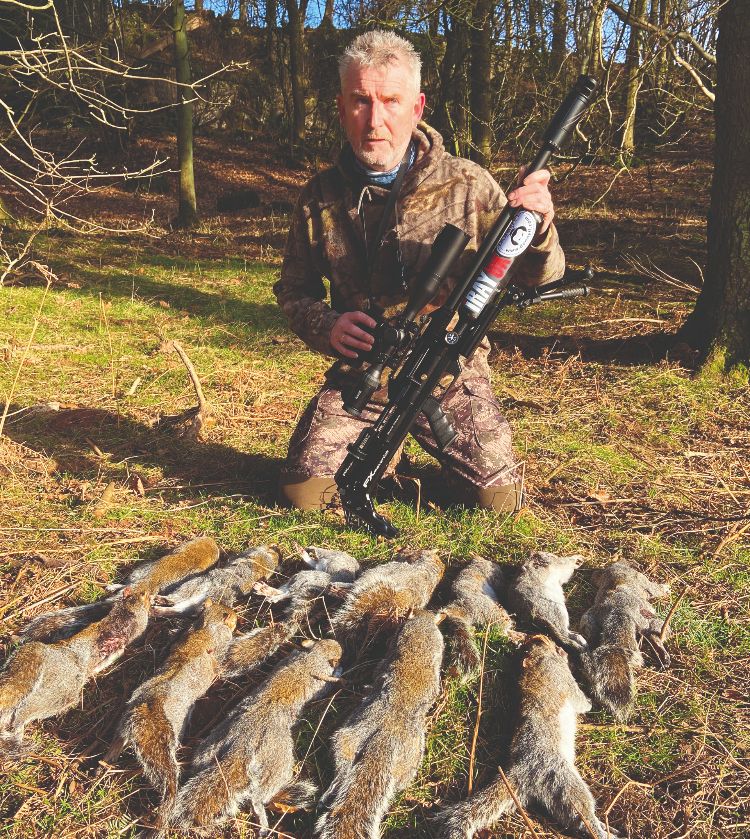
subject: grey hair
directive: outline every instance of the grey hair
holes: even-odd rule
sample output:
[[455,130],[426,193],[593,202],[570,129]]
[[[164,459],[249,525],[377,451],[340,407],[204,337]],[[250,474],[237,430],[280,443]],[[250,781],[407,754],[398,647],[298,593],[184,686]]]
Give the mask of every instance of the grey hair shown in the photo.
[[346,75],[350,66],[357,64],[363,67],[384,67],[399,60],[403,61],[413,78],[415,94],[419,93],[421,84],[421,59],[414,47],[409,41],[390,31],[384,30],[371,30],[356,37],[345,49],[339,61],[339,72],[342,89]]

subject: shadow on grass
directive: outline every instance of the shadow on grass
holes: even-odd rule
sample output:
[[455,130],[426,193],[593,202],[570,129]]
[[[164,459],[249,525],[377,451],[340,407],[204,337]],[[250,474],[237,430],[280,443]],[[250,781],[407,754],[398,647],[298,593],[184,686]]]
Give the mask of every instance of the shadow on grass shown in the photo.
[[[110,411],[94,408],[74,408],[23,416],[5,426],[5,434],[14,441],[44,453],[54,461],[57,470],[79,479],[96,479],[101,473],[103,462],[93,452],[91,442],[110,456],[112,466],[124,463],[160,468],[165,477],[179,480],[179,494],[184,497],[205,494],[205,486],[221,484],[233,491],[254,497],[259,504],[272,505],[276,502],[276,489],[281,460],[254,453],[242,452],[224,445],[209,442],[197,443],[185,440],[172,430],[149,426]],[[21,410],[23,406],[11,405],[10,413]]]
[[152,279],[146,276],[117,274],[109,275],[102,271],[76,269],[75,278],[82,287],[78,294],[93,291],[100,291],[110,298],[136,298],[156,306],[166,303],[170,309],[181,311],[193,316],[215,319],[227,324],[249,329],[256,333],[282,330],[286,328],[286,319],[277,304],[257,302],[223,294],[204,291],[189,286]]
[[554,351],[555,356],[563,359],[579,355],[582,361],[608,362],[625,366],[657,363],[665,358],[677,340],[674,333],[656,332],[629,337],[600,339],[575,336],[550,335],[538,336],[508,331],[493,330],[488,334],[495,351],[518,349],[526,360],[538,359]]

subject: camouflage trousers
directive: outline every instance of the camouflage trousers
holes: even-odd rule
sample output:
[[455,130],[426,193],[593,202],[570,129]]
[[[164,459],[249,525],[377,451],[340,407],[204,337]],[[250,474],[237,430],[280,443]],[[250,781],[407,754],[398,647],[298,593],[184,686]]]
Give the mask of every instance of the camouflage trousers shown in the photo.
[[[441,463],[445,480],[456,490],[514,487],[513,502],[501,507],[495,502],[481,505],[505,510],[517,509],[520,503],[521,481],[520,468],[513,456],[510,427],[494,397],[489,381],[483,378],[454,381],[441,400],[441,406],[457,433],[456,439],[444,451],[439,448],[424,415],[420,414],[410,432],[420,445]],[[324,505],[298,503],[292,488],[316,478],[321,480],[316,483],[330,500],[335,489],[332,479],[347,454],[347,445],[356,440],[363,429],[376,421],[382,409],[381,405],[371,403],[358,418],[350,415],[343,408],[341,390],[325,385],[309,403],[291,438],[287,458],[282,468],[280,479],[283,495],[295,506],[310,509]],[[393,473],[399,458],[397,454],[386,473]]]

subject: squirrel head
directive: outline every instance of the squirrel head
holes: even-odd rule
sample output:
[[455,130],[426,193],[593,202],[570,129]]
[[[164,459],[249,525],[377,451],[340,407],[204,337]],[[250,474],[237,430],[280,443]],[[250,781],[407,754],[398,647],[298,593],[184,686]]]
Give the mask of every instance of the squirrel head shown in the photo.
[[584,557],[579,554],[575,554],[567,556],[560,556],[550,552],[542,551],[538,551],[531,554],[528,561],[531,566],[538,568],[547,568],[555,566],[564,566],[576,568],[580,567],[584,561]]
[[338,664],[342,655],[342,648],[340,644],[333,639],[322,639],[316,643],[316,647],[326,656],[332,667]]
[[254,568],[256,567],[270,575],[277,568],[282,556],[281,549],[277,546],[262,545],[257,547],[249,549],[234,558],[232,561],[239,564],[249,564]]
[[220,602],[214,602],[211,598],[207,598],[203,606],[203,612],[202,625],[205,627],[212,623],[224,623],[232,632],[236,628],[237,622],[237,614],[234,609]]
[[554,653],[567,660],[568,656],[566,651],[560,647],[551,639],[547,636],[542,634],[536,634],[528,637],[521,647],[524,657],[522,663],[522,667],[528,667],[531,659],[535,655],[548,655]]
[[149,587],[144,583],[138,583],[140,584],[130,585],[123,588],[121,594],[123,600],[130,606],[135,606],[138,604],[145,606],[150,606],[151,593]]

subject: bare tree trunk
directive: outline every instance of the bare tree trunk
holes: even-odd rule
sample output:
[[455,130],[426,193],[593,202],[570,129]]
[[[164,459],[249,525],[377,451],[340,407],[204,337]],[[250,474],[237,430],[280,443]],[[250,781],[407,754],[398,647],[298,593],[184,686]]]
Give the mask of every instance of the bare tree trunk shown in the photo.
[[707,355],[709,361],[724,369],[750,362],[750,62],[746,59],[750,52],[750,0],[729,0],[718,15],[719,33],[717,47],[717,81],[715,107],[716,140],[715,145],[715,160],[708,225],[708,263],[705,283],[695,308],[683,330],[683,337]]
[[512,49],[515,35],[515,30],[513,14],[513,4],[512,0],[503,0],[503,10],[504,30],[506,50]]
[[604,12],[606,5],[606,0],[592,0],[585,40],[585,47],[581,72],[596,76],[602,65],[601,57],[602,53],[602,24]]
[[289,70],[292,99],[292,122],[290,135],[290,150],[292,158],[298,161],[304,157],[305,133],[305,117],[304,50],[304,23],[307,4],[307,0],[285,0],[288,17],[289,28],[290,65]]
[[333,28],[334,24],[333,20],[334,16],[334,0],[325,0],[325,7],[323,16],[321,21],[321,25],[326,24],[332,28]]
[[[625,111],[620,148],[624,158],[631,158],[635,151],[635,128],[638,95],[642,79],[640,68],[640,51],[642,36],[642,32],[639,27],[631,26],[626,61],[626,78]],[[629,10],[630,16],[640,20],[645,14],[646,6],[646,0],[631,0]]]
[[562,67],[567,54],[566,42],[567,40],[567,0],[554,0],[553,12],[552,37],[550,60],[550,69],[553,74],[557,74]]
[[492,110],[491,82],[492,34],[492,14],[493,4],[492,0],[476,0],[474,7],[470,35],[470,90],[471,134],[472,142],[470,155],[472,159],[486,167],[490,161],[492,148],[492,130],[491,126]]
[[247,23],[249,18],[248,11],[248,0],[239,0],[239,12],[238,14],[240,23]]
[[528,0],[528,41],[530,51],[535,58],[540,54],[541,32],[541,18],[543,13],[539,0]]
[[459,155],[465,150],[469,133],[467,99],[468,78],[467,69],[469,36],[467,22],[460,17],[444,13],[444,28],[446,35],[446,50],[440,69],[440,89],[439,106],[436,110],[436,116],[447,145],[454,154]]
[[178,211],[176,222],[177,226],[189,228],[196,226],[199,221],[196,198],[193,164],[193,119],[192,90],[186,86],[192,84],[185,10],[183,0],[173,0],[173,22],[175,57],[175,67],[180,103],[177,108],[177,140],[179,173],[179,188]]

